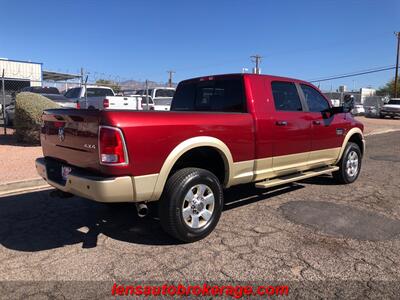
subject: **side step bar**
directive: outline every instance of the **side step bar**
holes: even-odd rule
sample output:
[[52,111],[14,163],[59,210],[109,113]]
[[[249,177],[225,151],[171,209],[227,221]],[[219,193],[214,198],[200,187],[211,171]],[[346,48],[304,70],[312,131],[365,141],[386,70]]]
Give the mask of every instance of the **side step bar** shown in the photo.
[[324,174],[328,174],[333,172],[339,170],[339,166],[327,166],[329,167],[324,167],[306,171],[280,177],[262,181],[255,183],[255,187],[258,188],[267,188],[276,186],[304,179],[317,176]]

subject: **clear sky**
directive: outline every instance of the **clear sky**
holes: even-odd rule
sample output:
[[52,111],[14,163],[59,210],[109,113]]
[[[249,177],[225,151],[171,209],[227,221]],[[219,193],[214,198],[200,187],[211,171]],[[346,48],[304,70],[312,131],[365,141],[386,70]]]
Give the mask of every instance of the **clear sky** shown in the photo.
[[[75,73],[82,67],[89,71],[92,77],[119,80],[128,79],[166,81],[168,69],[176,70],[175,82],[189,77],[213,74],[239,72],[244,68],[252,69],[250,55],[258,53],[264,57],[261,65],[263,73],[295,77],[308,80],[321,77],[395,64],[396,41],[393,31],[400,31],[400,0],[296,1],[239,0],[157,1],[117,1],[62,1],[46,0],[42,1],[0,0],[0,57],[43,62],[44,69]],[[358,88],[369,85],[377,88],[395,75],[393,70],[380,73],[322,83],[321,88],[329,90],[332,84],[335,89],[339,83]]]

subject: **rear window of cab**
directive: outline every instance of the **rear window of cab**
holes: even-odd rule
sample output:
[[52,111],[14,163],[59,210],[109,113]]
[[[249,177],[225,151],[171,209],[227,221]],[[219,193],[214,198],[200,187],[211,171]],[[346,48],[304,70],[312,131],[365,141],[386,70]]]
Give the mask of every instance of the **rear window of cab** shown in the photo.
[[225,78],[209,80],[193,80],[185,82],[181,82],[178,86],[173,98],[171,107],[171,111],[199,111],[222,112],[231,112],[242,113],[247,112],[244,94],[243,81],[242,77],[235,78]]

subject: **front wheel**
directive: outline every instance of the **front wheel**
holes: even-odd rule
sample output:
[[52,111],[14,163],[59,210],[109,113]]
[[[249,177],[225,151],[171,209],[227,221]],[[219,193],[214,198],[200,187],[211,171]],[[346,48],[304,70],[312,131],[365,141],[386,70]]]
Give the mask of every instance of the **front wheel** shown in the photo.
[[185,168],[178,171],[169,178],[166,184],[165,189],[161,198],[159,208],[159,215],[162,227],[169,234],[180,241],[187,242],[193,242],[201,239],[209,235],[216,226],[220,217],[223,205],[223,191],[218,179],[214,174],[206,170],[197,168]]
[[354,182],[358,178],[361,168],[361,163],[362,157],[360,149],[358,145],[354,143],[349,142],[346,146],[341,159],[338,164],[339,170],[333,173],[333,177],[340,183],[348,184]]

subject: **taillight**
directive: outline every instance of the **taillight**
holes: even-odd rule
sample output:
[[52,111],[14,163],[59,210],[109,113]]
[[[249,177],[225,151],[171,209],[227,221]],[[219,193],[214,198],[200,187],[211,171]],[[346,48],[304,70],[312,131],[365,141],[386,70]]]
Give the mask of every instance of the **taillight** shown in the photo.
[[99,133],[99,156],[101,164],[110,165],[128,165],[128,157],[123,135],[122,131],[118,128],[102,126],[100,126]]
[[79,101],[77,101],[76,104],[76,109],[81,109],[81,106]]
[[103,102],[103,108],[108,108],[109,106],[109,100],[108,99],[104,99]]
[[55,126],[53,127],[60,128],[65,126],[65,122],[61,122],[57,121],[53,123],[54,125]]

